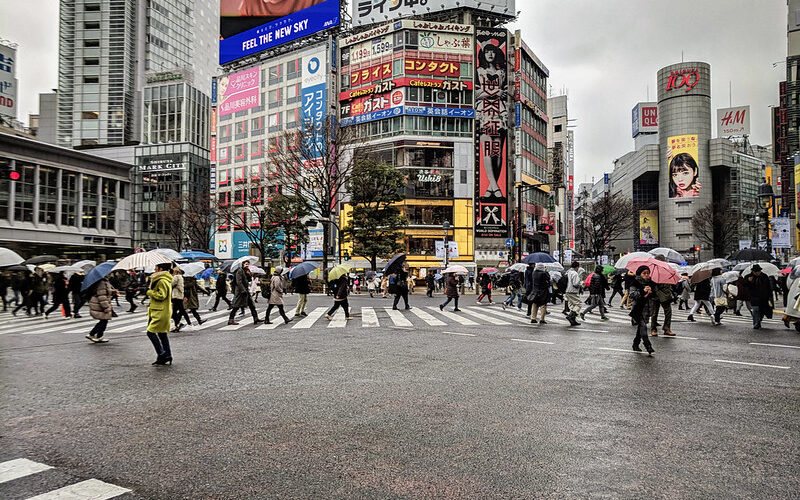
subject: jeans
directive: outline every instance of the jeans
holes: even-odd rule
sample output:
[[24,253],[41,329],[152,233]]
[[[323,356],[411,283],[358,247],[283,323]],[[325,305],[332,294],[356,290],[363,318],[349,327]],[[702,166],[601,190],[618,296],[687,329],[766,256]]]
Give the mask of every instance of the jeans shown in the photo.
[[651,321],[651,330],[656,332],[657,327],[659,307],[664,310],[664,321],[662,330],[665,332],[671,331],[671,320],[672,316],[671,303],[669,302],[662,302],[654,301],[653,305]]
[[166,332],[157,334],[152,332],[147,332],[148,337],[153,345],[158,357],[165,357],[171,359],[171,352],[169,343],[168,339],[168,335]]
[[89,335],[93,336],[97,338],[101,338],[105,331],[109,320],[102,319],[97,322],[92,329],[89,334]]
[[599,295],[590,295],[591,305],[586,308],[583,312],[584,315],[590,313],[594,308],[599,307],[601,317],[605,317],[607,310],[605,306],[603,298]]
[[517,298],[518,300],[518,308],[521,308],[521,304],[522,296],[521,289],[515,289],[517,290],[512,290],[510,295],[504,302],[505,305],[513,305],[514,299]]
[[288,322],[289,320],[285,313],[283,304],[268,304],[266,311],[265,318],[265,323],[270,323],[270,314],[273,308],[276,307],[284,321]]
[[648,335],[647,324],[647,319],[643,317],[638,323],[636,333],[633,342],[633,347],[638,347],[641,341],[644,345],[646,350],[649,352],[653,349]]
[[713,306],[711,305],[710,301],[706,300],[697,300],[692,308],[688,314],[692,315],[699,310],[701,306],[705,309],[706,313],[710,316],[712,315]]
[[183,299],[172,298],[172,302],[173,310],[172,318],[176,326],[180,323],[182,317],[186,319],[187,324],[191,325],[190,319],[184,307],[183,303]]
[[454,309],[458,311],[458,304],[459,298],[457,297],[448,297],[446,301],[440,305],[443,309],[445,307],[452,301],[454,301]]
[[342,300],[338,300],[334,301],[334,304],[327,313],[327,315],[331,315],[340,307],[342,308],[345,314],[345,317],[350,317],[349,312],[349,304],[346,298]]
[[401,298],[403,299],[405,306],[406,310],[407,309],[409,308],[408,301],[408,292],[406,289],[395,294],[395,297],[393,307],[394,308],[396,309],[399,302]]
[[298,294],[298,300],[295,312],[295,316],[298,316],[305,312],[307,304],[307,298],[308,294]]
[[764,315],[762,310],[762,306],[751,305],[751,313],[753,321],[753,327],[757,329],[761,327],[761,322]]
[[622,299],[623,296],[624,298],[624,292],[621,290],[617,289],[613,289],[612,294],[609,299],[608,304],[610,306],[613,299],[616,295],[620,295]]

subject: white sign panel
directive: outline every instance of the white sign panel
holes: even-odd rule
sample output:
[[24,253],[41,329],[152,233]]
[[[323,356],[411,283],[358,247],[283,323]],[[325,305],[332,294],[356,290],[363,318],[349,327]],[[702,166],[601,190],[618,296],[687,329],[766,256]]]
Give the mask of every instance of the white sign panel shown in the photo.
[[352,21],[354,26],[385,22],[389,20],[418,15],[438,12],[465,7],[500,15],[515,16],[515,0],[430,0],[426,2],[418,0],[353,0]]
[[444,259],[444,241],[442,240],[436,240],[435,243],[435,257],[438,259]]
[[449,241],[448,244],[448,256],[450,259],[459,258],[458,243],[454,241],[453,241]]
[[791,248],[790,218],[785,217],[771,218],[772,232],[772,244],[773,248]]
[[215,246],[214,250],[215,256],[219,259],[231,259],[232,257],[233,244],[232,243],[232,233],[217,233],[215,236]]
[[750,106],[745,106],[717,109],[717,138],[723,138],[733,136],[737,136],[750,135]]
[[0,114],[15,119],[17,118],[17,81],[15,77],[15,69],[17,64],[16,55],[16,49],[4,45],[0,45]]
[[571,263],[573,258],[573,250],[569,249],[565,249],[567,250],[564,250],[564,263]]
[[739,248],[740,250],[744,249],[748,249],[752,247],[752,241],[750,240],[746,240],[742,239],[744,240],[739,240]]
[[356,64],[378,58],[385,55],[391,55],[393,51],[393,34],[388,35],[364,41],[352,46],[349,48],[350,54],[350,64]]

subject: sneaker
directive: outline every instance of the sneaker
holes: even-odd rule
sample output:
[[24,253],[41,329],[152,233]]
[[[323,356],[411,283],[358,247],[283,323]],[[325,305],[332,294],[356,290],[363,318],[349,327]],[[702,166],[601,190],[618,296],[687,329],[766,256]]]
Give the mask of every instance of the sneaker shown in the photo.
[[440,304],[440,306],[439,304],[440,311],[443,311],[444,306]]
[[461,309],[455,308],[453,312],[461,312]]
[[505,303],[501,303],[501,306],[503,310],[506,310],[506,305]]
[[585,321],[585,312],[581,312],[580,315],[581,320]]
[[97,338],[94,336],[90,334],[89,334],[84,337],[94,342],[97,342]]
[[539,322],[535,319],[531,319],[530,323],[532,324],[536,324]]
[[601,316],[601,321],[608,321],[609,319],[609,318],[605,316]]
[[307,317],[308,315],[305,311],[300,314],[304,317]]
[[544,320],[540,320],[539,323],[542,324],[546,324],[548,323]]
[[633,344],[632,349],[637,352],[642,352],[642,350],[637,344]]
[[105,343],[109,341],[107,338],[103,337],[98,337],[97,339],[96,337],[96,342],[101,343]]
[[326,314],[325,317],[329,321],[333,319],[331,315],[330,314]]
[[693,316],[691,313],[687,318],[688,321],[693,322],[695,321]]
[[658,336],[658,332],[656,330],[652,330],[654,331],[651,331],[650,335],[653,336]]
[[348,321],[354,318],[351,316],[346,316],[345,320],[346,319]]
[[239,323],[235,321],[229,320],[227,324],[230,325],[239,325]]
[[666,330],[662,333],[667,336],[676,336],[676,334],[670,330]]

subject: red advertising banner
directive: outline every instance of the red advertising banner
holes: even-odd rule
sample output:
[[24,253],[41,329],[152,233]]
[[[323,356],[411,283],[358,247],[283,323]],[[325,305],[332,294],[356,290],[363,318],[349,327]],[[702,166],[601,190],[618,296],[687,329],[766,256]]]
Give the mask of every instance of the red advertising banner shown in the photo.
[[365,85],[374,81],[390,78],[392,75],[392,62],[387,62],[382,64],[377,65],[357,71],[351,72],[351,86]]
[[402,106],[404,103],[404,89],[396,89],[395,91],[374,95],[360,97],[340,106],[340,118],[345,118],[360,115],[366,113],[388,109],[392,107]]
[[457,91],[473,89],[473,81],[449,80],[406,77],[403,77],[389,81],[377,83],[356,89],[340,92],[338,101],[343,102],[367,95],[377,94],[390,91],[398,87],[417,87],[432,88],[440,90],[452,90]]
[[408,74],[415,74],[445,77],[460,77],[460,62],[437,61],[422,59],[405,59],[405,72]]

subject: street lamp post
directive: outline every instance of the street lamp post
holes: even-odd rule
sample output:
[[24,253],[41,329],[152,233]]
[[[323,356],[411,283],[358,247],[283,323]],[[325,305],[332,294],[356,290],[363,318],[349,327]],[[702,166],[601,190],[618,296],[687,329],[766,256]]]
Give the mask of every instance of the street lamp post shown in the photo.
[[449,253],[447,237],[448,237],[448,232],[451,227],[449,221],[444,221],[442,225],[443,231],[443,239],[444,261],[444,267],[447,268],[448,266],[448,259]]
[[773,199],[774,195],[772,185],[766,182],[766,179],[762,179],[762,183],[758,189],[758,199],[760,208],[763,210],[763,216],[765,224],[765,229],[766,251],[771,254],[771,240],[769,230],[770,222],[769,211],[773,204]]

